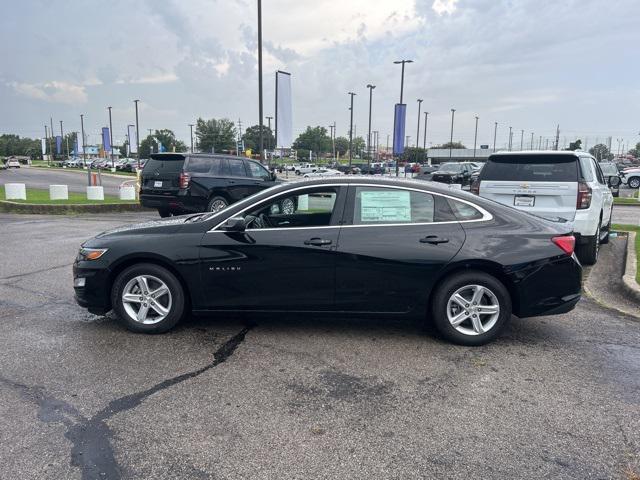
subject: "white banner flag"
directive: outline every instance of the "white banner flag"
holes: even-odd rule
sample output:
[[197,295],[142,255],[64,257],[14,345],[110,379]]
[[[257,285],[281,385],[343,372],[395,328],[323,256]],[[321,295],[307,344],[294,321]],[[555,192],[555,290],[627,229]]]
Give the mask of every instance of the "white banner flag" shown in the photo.
[[134,154],[138,152],[137,145],[137,137],[136,132],[135,125],[129,125],[128,128],[129,150],[130,153]]
[[43,157],[46,155],[46,139],[42,138],[41,141],[41,149]]
[[291,80],[291,74],[277,70],[276,75],[276,126],[277,148],[290,148],[293,143],[292,99]]
[[84,154],[84,145],[85,141],[82,137],[82,133],[78,131],[77,136],[77,152],[79,155]]

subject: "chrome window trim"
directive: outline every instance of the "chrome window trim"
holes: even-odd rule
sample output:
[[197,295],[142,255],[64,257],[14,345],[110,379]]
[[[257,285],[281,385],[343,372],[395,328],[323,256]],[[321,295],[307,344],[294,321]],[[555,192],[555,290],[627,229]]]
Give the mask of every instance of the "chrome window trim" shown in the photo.
[[[254,232],[263,231],[297,230],[312,229],[345,228],[351,228],[400,226],[421,225],[437,225],[461,223],[462,224],[489,221],[494,218],[492,214],[478,205],[472,202],[439,192],[435,192],[406,186],[388,185],[368,183],[335,183],[337,184],[306,185],[290,189],[285,192],[279,192],[266,198],[257,204],[266,202],[280,195],[304,189],[308,189],[328,187],[365,187],[380,188],[399,189],[435,195],[464,203],[476,209],[482,214],[482,218],[473,220],[431,222],[411,223],[385,223],[361,225],[340,225],[324,226],[302,227],[290,227],[258,229],[247,229],[246,231]],[[233,216],[228,216],[205,233],[217,233],[215,232],[230,233],[225,230],[218,230],[218,228]],[[238,216],[256,205],[255,203],[233,214]]]

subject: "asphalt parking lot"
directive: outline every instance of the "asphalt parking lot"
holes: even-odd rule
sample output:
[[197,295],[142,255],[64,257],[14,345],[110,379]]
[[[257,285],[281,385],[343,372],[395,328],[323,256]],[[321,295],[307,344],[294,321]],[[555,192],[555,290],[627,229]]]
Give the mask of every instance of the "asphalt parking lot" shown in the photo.
[[0,478],[99,478],[210,479],[261,478],[485,478],[628,478],[640,471],[640,321],[583,298],[573,312],[562,316],[512,321],[501,340],[483,347],[467,348],[444,343],[429,329],[413,321],[298,317],[230,317],[192,318],[170,334],[151,336],[128,333],[110,317],[93,316],[76,305],[73,299],[71,265],[80,242],[105,229],[157,215],[133,214],[57,217],[0,214],[0,317],[3,327],[0,343]]

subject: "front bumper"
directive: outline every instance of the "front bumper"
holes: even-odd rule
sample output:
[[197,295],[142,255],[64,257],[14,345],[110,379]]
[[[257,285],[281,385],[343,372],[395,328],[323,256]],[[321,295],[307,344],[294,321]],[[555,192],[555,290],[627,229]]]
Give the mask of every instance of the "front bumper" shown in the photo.
[[[104,268],[98,268],[87,266],[91,262],[81,261],[74,263],[73,268],[75,299],[80,306],[95,314],[103,314],[111,310],[109,276],[109,270]],[[84,278],[84,286],[77,286],[77,279]]]

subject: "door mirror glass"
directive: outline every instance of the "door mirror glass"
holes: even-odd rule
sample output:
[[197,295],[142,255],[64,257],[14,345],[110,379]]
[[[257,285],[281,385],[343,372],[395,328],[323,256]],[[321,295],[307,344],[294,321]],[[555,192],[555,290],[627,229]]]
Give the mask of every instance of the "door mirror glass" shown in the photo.
[[620,184],[620,178],[617,176],[609,176],[608,180],[609,186],[614,187],[618,187]]
[[231,217],[225,222],[223,228],[228,231],[239,232],[244,231],[246,227],[245,219],[241,217]]

